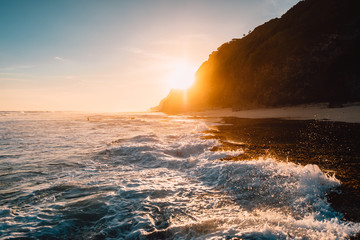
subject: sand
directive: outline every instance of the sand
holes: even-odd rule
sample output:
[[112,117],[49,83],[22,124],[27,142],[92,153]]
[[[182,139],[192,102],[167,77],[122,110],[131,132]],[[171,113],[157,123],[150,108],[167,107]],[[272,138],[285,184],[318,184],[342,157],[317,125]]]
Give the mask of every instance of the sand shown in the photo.
[[293,107],[287,107],[277,108],[234,111],[231,109],[222,109],[210,110],[199,112],[192,112],[187,115],[202,117],[227,117],[250,118],[279,118],[301,120],[324,120],[345,122],[354,123],[360,123],[360,103],[345,104],[342,108],[328,108],[328,103],[321,103],[319,104],[305,105],[301,105]]

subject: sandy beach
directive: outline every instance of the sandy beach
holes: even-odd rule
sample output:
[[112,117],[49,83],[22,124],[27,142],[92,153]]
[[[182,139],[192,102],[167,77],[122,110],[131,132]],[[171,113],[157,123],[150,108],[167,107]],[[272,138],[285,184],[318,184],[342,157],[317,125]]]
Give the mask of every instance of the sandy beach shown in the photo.
[[337,108],[329,108],[327,103],[322,103],[318,104],[311,104],[295,106],[291,107],[271,108],[248,110],[234,111],[230,108],[226,109],[219,109],[196,112],[190,113],[189,115],[201,117],[226,117],[249,118],[255,119],[260,118],[278,118],[298,120],[324,120],[345,122],[354,123],[360,123],[360,103],[344,104],[343,107]]

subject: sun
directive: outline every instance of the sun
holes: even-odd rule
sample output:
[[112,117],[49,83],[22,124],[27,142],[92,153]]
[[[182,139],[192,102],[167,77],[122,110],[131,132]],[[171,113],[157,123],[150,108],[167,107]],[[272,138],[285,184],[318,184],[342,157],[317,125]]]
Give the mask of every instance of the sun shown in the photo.
[[171,89],[177,89],[184,90],[188,88],[193,84],[194,80],[194,76],[196,71],[196,67],[188,63],[188,61],[184,60],[180,60],[173,62],[170,67],[170,74],[166,77],[166,81]]

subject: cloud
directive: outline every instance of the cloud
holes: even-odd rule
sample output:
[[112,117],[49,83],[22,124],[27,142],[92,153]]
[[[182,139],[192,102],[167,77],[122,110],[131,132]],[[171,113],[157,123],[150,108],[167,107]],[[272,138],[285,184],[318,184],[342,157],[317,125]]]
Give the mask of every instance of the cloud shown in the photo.
[[60,61],[65,61],[65,59],[57,56],[55,56],[54,59]]
[[2,67],[1,66],[0,71],[13,71],[27,69],[33,68],[36,66],[32,65],[14,65],[12,66]]
[[12,82],[26,82],[26,79],[15,78],[1,77],[0,78],[0,82],[5,82],[3,81]]

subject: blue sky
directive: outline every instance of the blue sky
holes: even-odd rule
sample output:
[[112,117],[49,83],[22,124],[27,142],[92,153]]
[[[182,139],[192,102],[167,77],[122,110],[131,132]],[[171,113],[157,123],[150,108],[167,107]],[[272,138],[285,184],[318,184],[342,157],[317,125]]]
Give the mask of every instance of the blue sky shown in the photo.
[[0,0],[0,110],[64,110],[103,111],[136,111],[145,110],[157,104],[166,95],[172,86],[170,77],[179,66],[179,62],[186,62],[190,69],[196,69],[217,47],[233,38],[238,38],[258,25],[275,17],[281,16],[284,12],[299,1],[297,0],[187,0],[182,1],[160,0],[101,0]]

